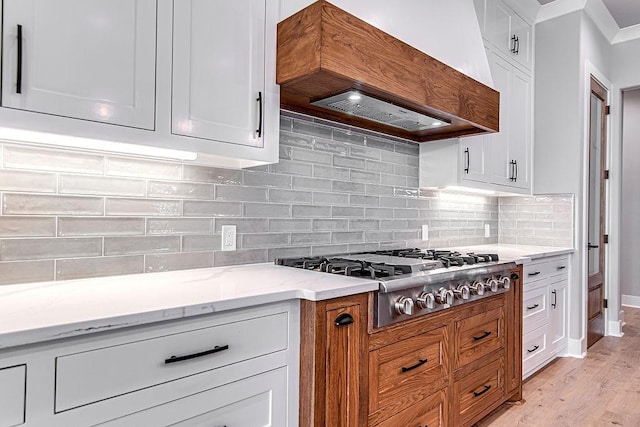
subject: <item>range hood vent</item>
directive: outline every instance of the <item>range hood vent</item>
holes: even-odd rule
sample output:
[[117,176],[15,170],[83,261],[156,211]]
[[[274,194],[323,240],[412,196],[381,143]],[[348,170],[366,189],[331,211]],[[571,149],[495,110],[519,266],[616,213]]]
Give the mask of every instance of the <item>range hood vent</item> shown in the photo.
[[391,126],[411,132],[437,128],[451,125],[444,120],[439,119],[403,108],[394,104],[380,100],[354,90],[312,102],[312,105],[323,107],[335,111],[375,122],[384,125]]
[[325,1],[320,0],[278,24],[277,81],[281,89],[281,108],[319,117],[420,142],[499,131],[499,93],[492,89]]

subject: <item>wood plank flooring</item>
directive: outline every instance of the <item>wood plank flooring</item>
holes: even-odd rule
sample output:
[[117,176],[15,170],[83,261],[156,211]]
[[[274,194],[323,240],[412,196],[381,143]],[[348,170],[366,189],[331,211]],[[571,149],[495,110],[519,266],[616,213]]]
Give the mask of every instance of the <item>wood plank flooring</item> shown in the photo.
[[560,358],[525,382],[523,389],[524,403],[504,406],[476,425],[476,427],[511,427],[520,426],[543,427],[551,426],[555,427],[566,426],[572,427],[613,426],[640,427],[640,308],[624,307],[626,325],[623,329],[624,334],[623,338],[604,337],[590,348],[587,357],[583,359],[567,358]]

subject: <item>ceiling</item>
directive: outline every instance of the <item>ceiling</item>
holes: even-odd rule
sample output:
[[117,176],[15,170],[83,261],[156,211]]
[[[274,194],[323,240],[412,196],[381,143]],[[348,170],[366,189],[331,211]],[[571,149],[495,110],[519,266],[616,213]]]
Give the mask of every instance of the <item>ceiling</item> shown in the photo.
[[[616,22],[621,29],[635,25],[640,24],[640,1],[636,0],[602,0],[605,5]],[[541,5],[550,3],[558,0],[538,0]]]

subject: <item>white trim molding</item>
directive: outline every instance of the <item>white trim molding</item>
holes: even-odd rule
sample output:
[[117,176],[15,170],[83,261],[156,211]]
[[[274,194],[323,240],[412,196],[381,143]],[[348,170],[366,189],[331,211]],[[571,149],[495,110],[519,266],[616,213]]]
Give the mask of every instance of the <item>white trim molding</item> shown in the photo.
[[580,339],[573,339],[569,338],[567,345],[567,351],[566,355],[571,357],[578,358],[584,358],[586,355],[586,341],[584,338]]
[[631,307],[640,308],[640,296],[624,295],[622,295],[622,301],[621,305]]

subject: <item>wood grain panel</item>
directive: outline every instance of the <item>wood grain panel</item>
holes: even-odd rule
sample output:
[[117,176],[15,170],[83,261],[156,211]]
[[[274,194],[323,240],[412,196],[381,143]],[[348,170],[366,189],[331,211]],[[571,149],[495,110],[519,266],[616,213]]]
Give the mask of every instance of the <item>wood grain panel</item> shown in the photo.
[[493,406],[501,399],[504,394],[504,359],[501,357],[491,363],[480,366],[473,372],[454,384],[453,392],[454,412],[454,425],[459,426],[467,426],[471,425],[478,420],[482,413]]
[[449,365],[448,340],[447,328],[441,328],[431,332],[404,340],[371,352],[369,358],[369,425],[375,425],[381,420],[410,406],[448,385]]
[[[278,24],[277,82],[281,87],[281,108],[309,114],[418,141],[426,141],[470,134],[499,131],[499,93],[325,1],[319,1]],[[447,127],[411,132],[313,106],[309,103],[348,90],[355,89],[412,110],[440,118],[452,123]]]
[[505,312],[506,343],[505,386],[507,395],[511,401],[518,401],[522,400],[522,355],[523,317],[522,313],[523,307],[523,298],[522,281],[523,273],[521,265],[511,271],[511,288],[506,297]]
[[454,366],[457,368],[480,358],[504,345],[504,308],[500,307],[471,317],[466,318],[455,323],[455,346],[454,353],[455,361]]
[[448,425],[447,410],[447,390],[445,389],[417,403],[411,407],[402,411],[388,419],[375,426],[377,427],[419,426],[438,427],[444,427]]

